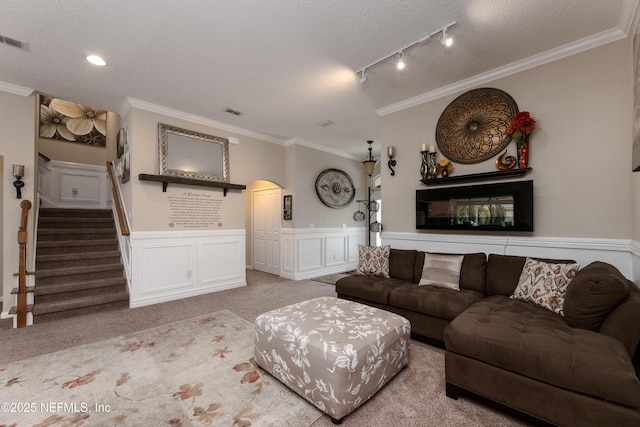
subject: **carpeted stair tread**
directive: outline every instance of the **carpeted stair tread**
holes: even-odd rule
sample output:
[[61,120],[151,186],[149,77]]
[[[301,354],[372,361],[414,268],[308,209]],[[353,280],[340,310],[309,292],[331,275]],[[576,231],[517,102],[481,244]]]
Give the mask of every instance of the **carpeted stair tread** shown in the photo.
[[62,236],[64,236],[66,240],[80,240],[95,239],[99,236],[103,238],[106,236],[116,235],[116,230],[114,226],[113,228],[53,228],[41,230],[38,230],[38,241],[48,241],[52,239],[58,239]]
[[39,218],[67,217],[112,217],[112,211],[109,209],[76,209],[54,208],[41,208],[39,211]]
[[55,229],[68,230],[74,228],[108,228],[113,227],[113,221],[111,217],[107,217],[103,218],[99,217],[90,217],[86,218],[82,217],[53,217],[49,218],[39,218],[38,226],[40,231],[47,229]]
[[46,247],[50,248],[53,247],[62,247],[85,246],[97,246],[102,245],[117,244],[118,241],[116,237],[108,239],[82,240],[66,240],[44,241],[37,241],[37,248]]
[[117,256],[119,257],[120,255],[119,251],[115,250],[110,251],[91,252],[73,253],[72,254],[66,253],[62,253],[43,255],[36,255],[36,263],[45,262],[60,262],[72,260],[85,259],[105,258]]
[[120,290],[101,294],[77,298],[70,300],[54,301],[34,304],[33,311],[34,316],[52,313],[61,312],[89,307],[99,306],[103,304],[108,304],[118,302],[129,301],[129,293],[125,290]]
[[41,278],[64,276],[77,275],[81,274],[102,272],[109,271],[121,271],[123,268],[122,264],[107,264],[88,266],[82,266],[61,268],[51,269],[37,270],[35,274],[36,278],[36,286],[37,284],[37,280]]
[[123,277],[115,277],[111,278],[100,279],[72,282],[40,285],[34,288],[34,296],[43,295],[59,294],[91,289],[95,289],[118,286],[121,285],[126,287],[126,279]]

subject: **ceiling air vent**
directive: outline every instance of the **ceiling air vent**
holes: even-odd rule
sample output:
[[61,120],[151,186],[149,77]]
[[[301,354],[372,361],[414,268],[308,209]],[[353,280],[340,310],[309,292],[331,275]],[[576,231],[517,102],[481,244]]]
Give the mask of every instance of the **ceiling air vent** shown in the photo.
[[225,110],[225,112],[238,116],[240,116],[244,114],[243,112],[227,107]]
[[23,50],[27,50],[27,43],[18,40],[2,35],[0,35],[0,42]]

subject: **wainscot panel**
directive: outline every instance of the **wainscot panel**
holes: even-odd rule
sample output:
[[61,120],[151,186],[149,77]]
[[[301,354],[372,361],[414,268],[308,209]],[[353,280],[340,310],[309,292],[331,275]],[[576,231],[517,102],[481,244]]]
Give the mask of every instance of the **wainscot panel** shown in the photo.
[[111,194],[107,189],[107,174],[105,166],[99,166],[56,161],[46,162],[40,158],[38,172],[38,190],[42,199],[41,206],[47,208],[73,208],[104,209],[108,208],[111,201]]
[[286,278],[294,280],[301,280],[328,274],[344,272],[355,269],[358,263],[358,245],[366,245],[366,229],[362,227],[343,228],[297,229],[281,229],[282,249],[282,267],[280,276]]
[[132,274],[130,297],[130,307],[137,307],[199,295],[238,287],[246,286],[245,253],[245,230],[223,230],[219,231],[202,230],[198,231],[163,232],[133,232],[130,237],[131,249]]
[[382,237],[383,244],[400,249],[415,249],[429,252],[462,253],[479,252],[548,258],[573,259],[585,266],[594,261],[602,261],[613,265],[619,269],[624,276],[631,280],[637,280],[638,276],[634,271],[631,248],[631,241],[622,239],[602,239],[506,236],[474,236],[458,234],[416,233],[405,233],[383,232]]

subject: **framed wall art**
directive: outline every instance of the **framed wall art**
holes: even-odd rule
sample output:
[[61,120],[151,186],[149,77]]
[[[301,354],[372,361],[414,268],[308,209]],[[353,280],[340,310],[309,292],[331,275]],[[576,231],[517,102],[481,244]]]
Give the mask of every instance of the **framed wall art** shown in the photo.
[[292,195],[285,195],[284,197],[283,210],[283,219],[286,220],[292,220]]
[[107,111],[98,109],[51,97],[40,95],[39,134],[40,138],[44,138],[104,148],[106,147],[107,122]]
[[131,159],[130,152],[128,151],[123,154],[123,155],[120,161],[122,169],[121,183],[125,183],[129,181],[131,176]]
[[121,158],[125,151],[126,139],[126,132],[124,128],[121,128],[118,133],[117,136],[117,158]]

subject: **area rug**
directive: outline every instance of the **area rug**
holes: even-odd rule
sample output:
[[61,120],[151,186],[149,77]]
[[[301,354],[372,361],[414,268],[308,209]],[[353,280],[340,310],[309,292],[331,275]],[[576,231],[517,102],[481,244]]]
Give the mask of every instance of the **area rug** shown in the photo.
[[321,412],[258,367],[253,360],[253,324],[224,309],[212,314],[193,318],[138,332],[0,366],[0,399],[3,403],[0,426],[86,426],[91,425],[134,426],[239,426],[308,426],[322,416]]
[[353,270],[350,272],[342,273],[338,273],[326,275],[310,279],[309,280],[320,282],[328,284],[335,285],[338,280],[342,278],[347,277],[354,274]]

